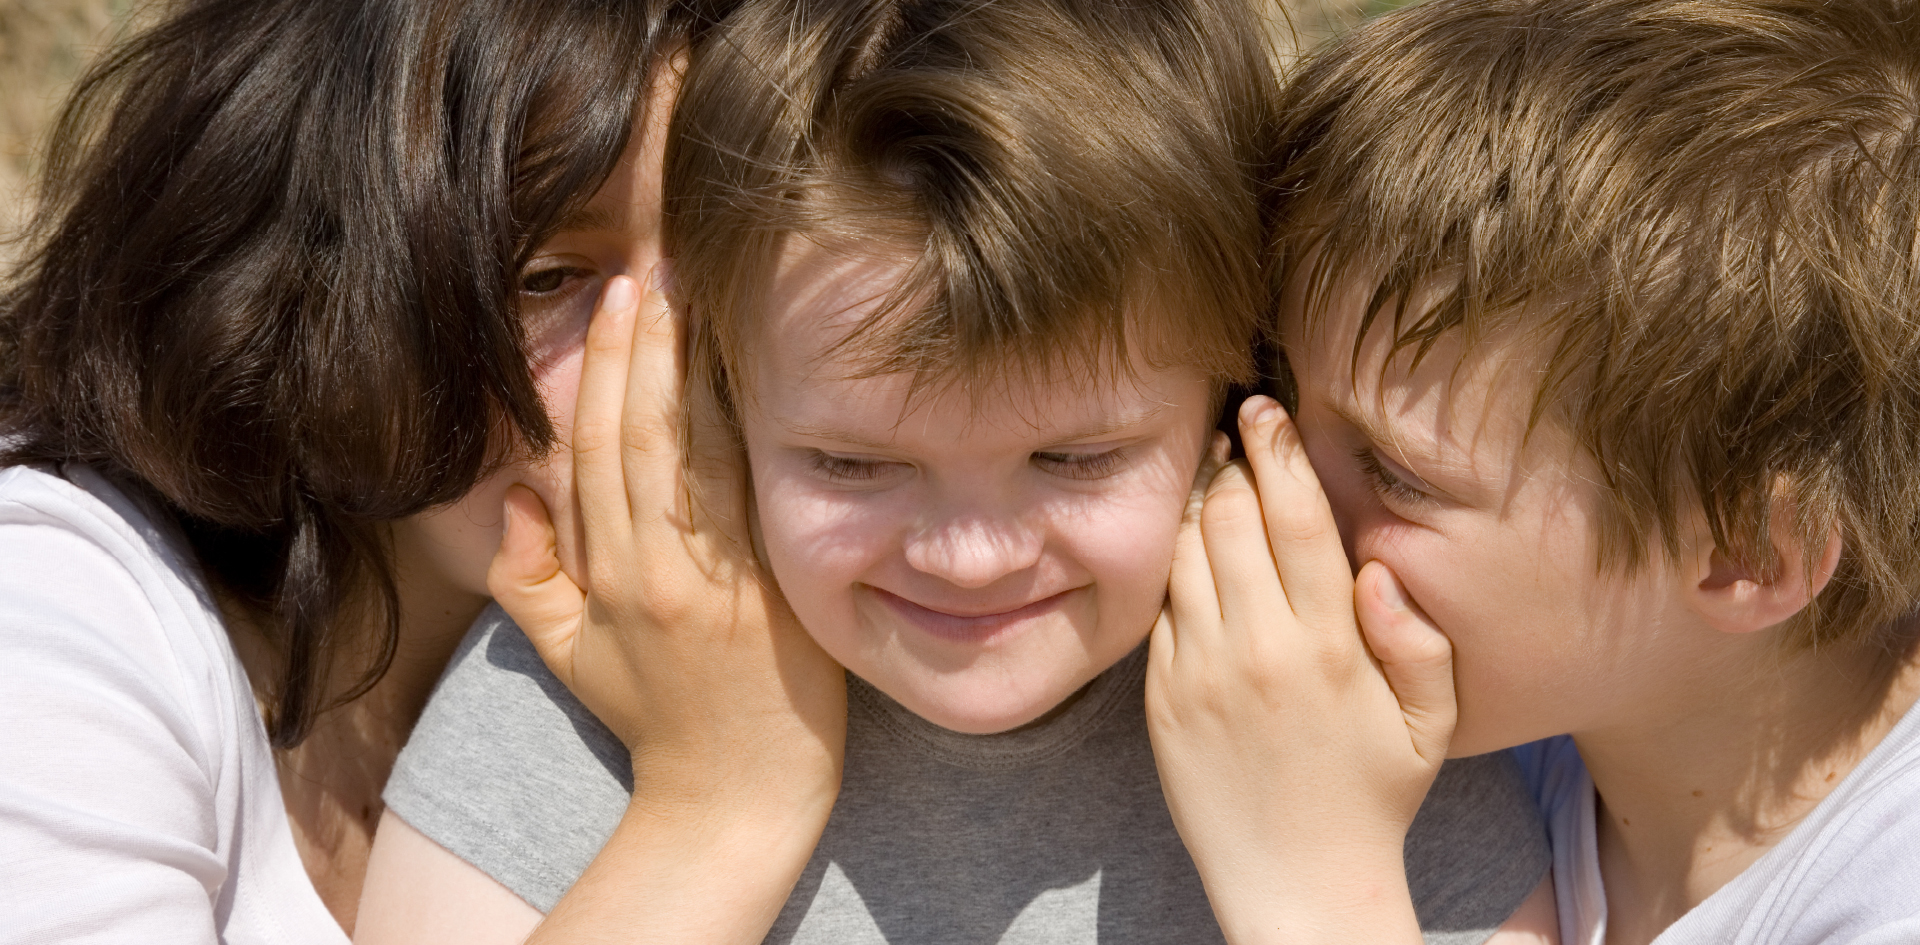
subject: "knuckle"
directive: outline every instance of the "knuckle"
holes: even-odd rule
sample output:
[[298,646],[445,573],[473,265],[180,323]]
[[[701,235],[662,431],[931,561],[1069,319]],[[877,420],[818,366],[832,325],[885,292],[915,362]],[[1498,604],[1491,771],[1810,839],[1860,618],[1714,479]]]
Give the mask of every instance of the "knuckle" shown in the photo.
[[652,453],[675,450],[678,444],[678,425],[668,418],[652,414],[627,418],[620,426],[619,438],[624,450],[645,453]]
[[1303,544],[1313,544],[1327,541],[1333,533],[1332,522],[1325,516],[1320,514],[1317,505],[1301,502],[1284,503],[1271,517],[1268,523],[1269,532],[1276,542]]
[[580,417],[576,421],[573,432],[573,447],[576,454],[592,454],[606,451],[619,441],[620,431],[616,422],[603,418]]
[[1202,531],[1219,535],[1230,535],[1256,530],[1261,513],[1258,495],[1248,483],[1241,482],[1211,487],[1202,508],[1200,518]]

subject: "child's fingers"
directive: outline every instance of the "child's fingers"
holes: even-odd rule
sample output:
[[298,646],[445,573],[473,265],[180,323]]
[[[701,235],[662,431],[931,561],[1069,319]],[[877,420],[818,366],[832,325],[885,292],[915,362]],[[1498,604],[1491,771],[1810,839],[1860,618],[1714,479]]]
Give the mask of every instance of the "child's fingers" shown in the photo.
[[681,421],[685,368],[681,349],[682,323],[664,297],[665,262],[656,265],[644,290],[635,284],[638,300],[630,363],[625,383],[625,399],[621,416],[622,458],[625,488],[636,524],[644,529],[653,524],[666,525],[664,512],[672,508],[683,496]]
[[1352,602],[1352,573],[1328,501],[1309,463],[1295,425],[1275,400],[1257,395],[1244,402],[1240,416],[1243,443],[1257,488],[1273,560],[1289,606],[1305,624],[1330,632],[1349,633]]
[[1363,567],[1356,582],[1354,604],[1368,646],[1399,703],[1416,750],[1423,758],[1437,765],[1444,758],[1458,717],[1450,640],[1413,603],[1398,580],[1384,564],[1372,560]]
[[1204,545],[1200,523],[1203,506],[1212,479],[1226,460],[1228,445],[1223,434],[1216,434],[1204,455],[1192,486],[1176,539],[1169,580],[1168,601],[1156,629],[1153,647],[1158,648],[1170,659],[1177,649],[1179,635],[1213,632],[1218,627],[1220,619],[1219,597]]
[[1262,502],[1244,462],[1236,461],[1222,466],[1210,485],[1201,517],[1201,536],[1219,601],[1220,622],[1227,628],[1263,628],[1284,626],[1287,599],[1275,567],[1261,513]]
[[[623,470],[621,422],[631,358],[639,296],[633,279],[615,276],[604,287],[588,329],[573,429],[572,463],[576,489],[575,501],[586,519],[598,522],[626,522],[630,517]],[[586,550],[589,559],[598,557],[591,546]],[[588,528],[587,535],[593,536],[597,530]]]
[[1177,653],[1178,642],[1170,603],[1163,606],[1149,635],[1147,698],[1150,704],[1161,701],[1160,696],[1164,689],[1163,683],[1172,671]]
[[571,686],[570,649],[584,618],[585,595],[561,569],[552,521],[541,500],[528,488],[517,484],[508,488],[503,511],[506,530],[487,575],[489,591],[525,633],[546,662],[565,683]]

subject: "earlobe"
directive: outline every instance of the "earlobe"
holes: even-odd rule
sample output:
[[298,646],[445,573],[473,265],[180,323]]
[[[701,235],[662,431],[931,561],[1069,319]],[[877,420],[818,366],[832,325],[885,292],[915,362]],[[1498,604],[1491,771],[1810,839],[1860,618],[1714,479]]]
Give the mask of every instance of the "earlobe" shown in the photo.
[[[1713,547],[1703,568],[1705,573],[1692,590],[1693,607],[1713,628],[1724,633],[1749,633],[1782,624],[1807,607],[1822,591],[1835,573],[1844,543],[1837,528],[1830,532],[1824,550],[1810,562],[1795,542],[1777,549],[1776,565],[1770,573],[1732,559],[1723,549]],[[1787,527],[1776,528],[1775,535],[1792,535]],[[1787,526],[1787,520],[1777,516],[1777,524]]]

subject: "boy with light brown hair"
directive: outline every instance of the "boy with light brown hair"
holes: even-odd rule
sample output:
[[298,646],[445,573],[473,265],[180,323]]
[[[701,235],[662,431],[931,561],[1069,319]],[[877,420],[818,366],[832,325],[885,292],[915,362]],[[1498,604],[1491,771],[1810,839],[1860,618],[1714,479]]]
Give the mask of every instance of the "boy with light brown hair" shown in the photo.
[[[1920,4],[1894,0],[1437,0],[1351,33],[1308,64],[1288,91],[1279,197],[1283,346],[1299,387],[1291,422],[1270,402],[1246,410],[1271,540],[1226,540],[1251,493],[1229,472],[1208,504],[1205,555],[1175,562],[1172,640],[1216,584],[1204,568],[1274,550],[1281,579],[1333,549],[1314,529],[1337,530],[1355,567],[1363,635],[1385,672],[1372,673],[1351,624],[1335,620],[1252,661],[1247,692],[1362,692],[1384,677],[1398,700],[1295,702],[1262,733],[1283,773],[1303,742],[1346,745],[1358,775],[1342,780],[1274,776],[1276,805],[1315,797],[1367,824],[1406,812],[1432,759],[1416,750],[1453,722],[1452,755],[1520,746],[1549,821],[1564,944],[1920,942],[1920,675],[1913,657],[1920,589]],[[1343,840],[1347,863],[1393,840],[1361,829]]]

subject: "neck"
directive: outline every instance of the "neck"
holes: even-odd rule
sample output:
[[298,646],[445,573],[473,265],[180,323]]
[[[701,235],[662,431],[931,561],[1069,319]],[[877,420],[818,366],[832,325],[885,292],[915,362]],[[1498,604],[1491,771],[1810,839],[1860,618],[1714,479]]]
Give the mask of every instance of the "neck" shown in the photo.
[[1607,945],[1637,945],[1648,942],[1775,846],[1866,757],[1920,695],[1920,668],[1912,659],[1890,667],[1884,656],[1864,646],[1853,652],[1824,649],[1781,657],[1771,640],[1756,640],[1735,664],[1683,682],[1684,694],[1661,708],[1657,722],[1574,735],[1599,795],[1598,840],[1608,907]]
[[[274,752],[282,793],[301,858],[322,899],[345,930],[352,932],[374,830],[385,807],[379,797],[397,757],[452,653],[487,601],[431,574],[420,574],[404,560],[397,562],[396,584],[399,596],[399,620],[394,658],[385,674],[362,696],[321,714],[299,746]],[[229,625],[243,630],[234,634],[241,661],[257,684],[277,677],[277,656],[257,632],[245,632],[248,622],[229,617]],[[365,662],[347,659],[326,687],[337,693],[357,679]],[[359,606],[354,612],[376,614],[377,606]]]

